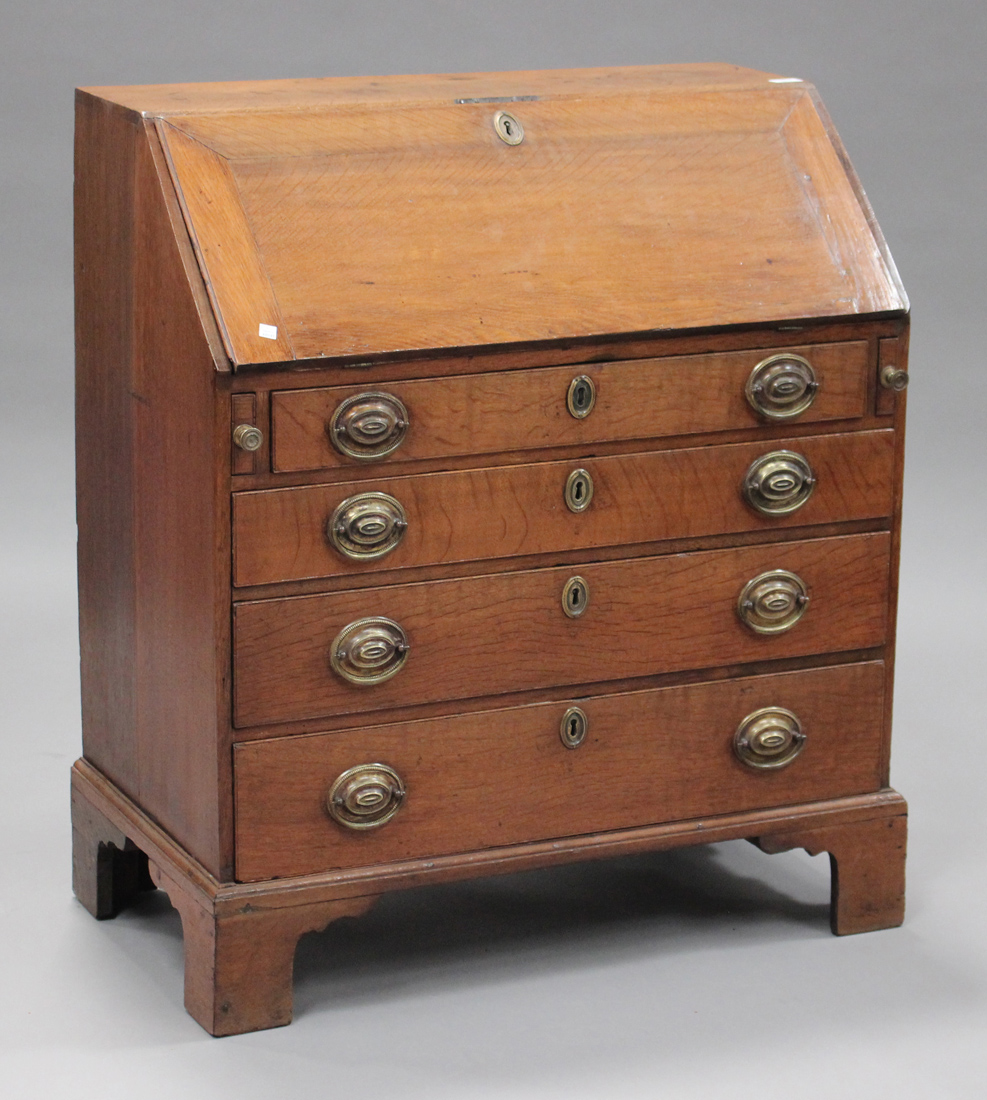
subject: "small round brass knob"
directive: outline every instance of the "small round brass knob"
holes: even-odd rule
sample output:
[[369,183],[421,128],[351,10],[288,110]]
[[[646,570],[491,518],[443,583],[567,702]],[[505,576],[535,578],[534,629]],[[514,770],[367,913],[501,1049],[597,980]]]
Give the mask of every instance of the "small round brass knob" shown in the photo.
[[260,429],[253,425],[244,423],[237,426],[233,433],[233,442],[239,448],[247,452],[255,452],[263,445],[263,434]]
[[745,388],[745,395],[752,408],[765,418],[776,420],[794,419],[808,409],[814,400],[819,387],[813,368],[807,359],[792,353],[783,353],[770,356],[756,365],[751,372]]
[[588,717],[580,707],[570,707],[565,712],[560,724],[560,738],[564,746],[569,749],[574,749],[583,743],[588,731]]
[[331,786],[326,797],[326,809],[333,819],[347,828],[360,830],[378,827],[390,820],[402,806],[406,792],[402,781],[395,769],[380,763],[369,763],[350,768],[338,776]]
[[759,457],[749,466],[742,483],[742,492],[745,499],[754,509],[762,514],[772,516],[790,514],[803,506],[812,494],[816,480],[808,461],[796,452],[781,450]]
[[568,412],[576,419],[584,419],[592,412],[596,401],[596,389],[594,381],[590,376],[583,374],[572,379],[567,392],[566,403]]
[[386,681],[395,675],[405,664],[410,650],[406,634],[396,622],[387,618],[369,617],[349,623],[333,640],[330,650],[330,666],[343,679],[360,686],[371,686]]
[[909,376],[906,370],[894,367],[893,365],[887,365],[881,369],[880,378],[881,384],[886,388],[898,392],[902,392],[908,386],[909,380]]
[[583,615],[588,607],[590,596],[589,585],[582,576],[574,576],[567,581],[563,589],[562,600],[562,608],[568,618],[577,618]]
[[793,712],[781,707],[766,707],[749,714],[738,726],[733,739],[734,752],[744,764],[756,769],[778,769],[789,765],[803,749],[806,739],[799,720]]
[[402,443],[409,425],[408,411],[402,401],[394,395],[381,392],[365,392],[350,397],[341,402],[334,412],[327,427],[328,436],[334,447],[341,453],[352,458],[369,461],[381,458],[393,452]]
[[755,633],[768,635],[781,633],[790,629],[804,614],[809,601],[806,585],[796,574],[783,570],[773,570],[761,574],[747,582],[738,597],[737,612],[744,624]]
[[593,478],[586,469],[576,469],[569,474],[564,488],[564,499],[567,507],[574,513],[580,513],[588,509],[592,501],[594,493],[594,485]]
[[401,541],[407,528],[407,519],[402,505],[392,496],[379,492],[365,492],[343,500],[335,509],[326,525],[326,534],[331,544],[348,559],[363,561],[381,558],[392,551]]

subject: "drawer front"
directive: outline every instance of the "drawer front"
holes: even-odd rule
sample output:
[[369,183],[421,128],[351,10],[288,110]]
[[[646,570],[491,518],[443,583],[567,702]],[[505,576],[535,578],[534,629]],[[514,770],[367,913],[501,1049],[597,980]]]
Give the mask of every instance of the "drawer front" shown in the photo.
[[[540,688],[627,678],[770,659],[875,647],[885,642],[890,536],[881,533],[527,571],[236,604],[234,618],[234,723],[240,727]],[[382,617],[399,625],[410,647],[397,674],[371,686],[351,684],[330,667],[330,645],[350,624],[368,617]],[[756,634],[739,620],[738,597],[748,581],[772,570],[788,570],[803,580],[810,599],[801,618],[785,633]],[[585,612],[574,619],[563,612],[563,594],[574,575],[582,577],[590,593]]]
[[[785,353],[800,355],[811,363],[819,388],[810,406],[795,419],[802,423],[862,417],[866,406],[869,353],[867,341],[846,342],[500,372],[379,384],[277,392],[272,395],[273,467],[276,472],[293,472],[357,464],[363,460],[344,454],[330,442],[333,416],[339,410],[343,420],[351,406],[339,407],[362,393],[383,393],[401,402],[383,411],[386,417],[407,411],[407,427],[396,431],[388,446],[401,435],[395,449],[375,462],[391,463],[412,460],[759,427],[766,422],[744,396],[751,371],[766,358]],[[587,375],[595,388],[595,403],[587,416],[572,416],[566,401],[574,378]]]
[[[321,486],[236,493],[233,507],[235,584],[244,585],[540,553],[889,516],[892,508],[893,431],[881,430],[578,460],[369,480],[338,486]],[[376,559],[346,557],[353,544],[334,545],[327,533],[334,516],[346,515],[347,501],[355,506],[370,493],[385,493],[398,503],[405,527],[395,546]],[[752,463],[786,449],[804,457],[816,481],[808,498],[790,513],[764,515],[743,497],[742,484]],[[564,500],[567,478],[579,467],[592,477],[593,495],[587,510],[573,513]]]
[[[879,661],[859,664],[589,698],[344,731],[238,744],[235,751],[237,878],[251,880],[300,874],[756,809],[869,792],[880,787],[884,667]],[[337,776],[371,762],[389,766],[399,778],[405,794],[395,815],[376,827],[357,829],[336,822],[326,810],[327,793]],[[796,715],[805,739],[800,754],[776,770],[742,764],[733,747],[738,725],[754,711],[782,707]],[[586,737],[576,749],[566,748],[560,736],[560,722],[570,705],[578,705],[587,717]]]

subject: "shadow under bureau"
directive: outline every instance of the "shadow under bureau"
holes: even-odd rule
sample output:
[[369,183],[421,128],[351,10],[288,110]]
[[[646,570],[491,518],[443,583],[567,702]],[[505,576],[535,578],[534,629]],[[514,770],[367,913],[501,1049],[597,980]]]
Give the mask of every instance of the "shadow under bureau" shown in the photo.
[[183,918],[187,1009],[213,1035],[289,1023],[293,950],[300,934],[363,911],[384,891],[673,846],[747,837],[769,853],[798,846],[833,857],[833,931],[850,934],[902,921],[906,803],[888,784],[907,347],[908,303],[863,193],[815,91],[802,81],[716,64],[625,69],[88,89],[77,93],[76,230],[79,573],[84,757],[73,767],[74,890],[94,916],[110,917],[154,885],[166,890]]

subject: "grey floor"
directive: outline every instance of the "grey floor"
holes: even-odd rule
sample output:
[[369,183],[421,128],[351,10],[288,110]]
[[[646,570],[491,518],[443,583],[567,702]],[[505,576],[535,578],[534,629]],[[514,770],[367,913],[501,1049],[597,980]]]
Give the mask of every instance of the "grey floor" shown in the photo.
[[[4,475],[0,487],[0,837],[0,1095],[13,1098],[236,1097],[379,1094],[407,1097],[814,1097],[981,1098],[987,1095],[987,878],[984,873],[987,678],[984,474],[987,467],[984,290],[984,5],[968,3],[696,4],[689,10],[645,3],[382,3],[212,5],[208,11],[172,0],[146,7],[95,1],[85,6],[39,2],[9,20],[3,73],[2,421]],[[296,1021],[290,1028],[218,1041],[209,1039],[182,1008],[182,941],[178,917],[159,894],[112,922],[95,923],[72,898],[69,883],[68,768],[80,749],[74,571],[70,221],[71,85],[263,76],[612,64],[724,58],[817,82],[873,200],[912,297],[914,310],[893,781],[911,803],[908,914],[899,930],[836,940],[827,928],[828,863],[800,852],[768,857],[741,842],[388,897],[366,917],[303,939],[296,963]]]

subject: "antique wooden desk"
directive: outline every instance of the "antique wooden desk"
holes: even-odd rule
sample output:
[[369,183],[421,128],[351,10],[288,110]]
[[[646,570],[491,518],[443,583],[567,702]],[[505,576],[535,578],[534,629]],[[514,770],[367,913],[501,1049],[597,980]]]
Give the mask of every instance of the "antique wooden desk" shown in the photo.
[[151,884],[164,888],[183,917],[187,1010],[214,1035],[290,1022],[292,956],[299,935],[365,909],[382,892],[433,882],[731,838],[832,854],[834,931],[886,928],[902,921],[906,806],[888,783],[908,304],[865,197],[813,88],[800,81],[718,64],[614,70],[90,89],[78,93],[76,189],[79,565],[84,755],[72,771],[76,894],[97,917],[112,916]]

